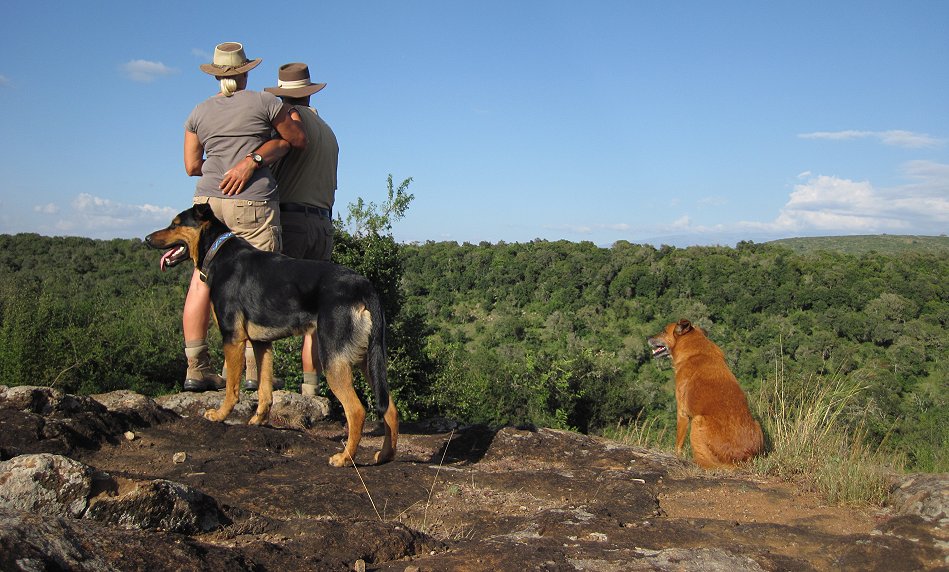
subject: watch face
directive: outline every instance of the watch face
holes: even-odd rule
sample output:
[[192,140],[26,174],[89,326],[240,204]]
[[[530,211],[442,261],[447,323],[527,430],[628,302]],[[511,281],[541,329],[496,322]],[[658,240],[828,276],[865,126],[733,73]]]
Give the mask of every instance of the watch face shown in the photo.
[[254,153],[252,156],[253,160],[257,163],[261,163],[262,161],[262,156],[258,154]]

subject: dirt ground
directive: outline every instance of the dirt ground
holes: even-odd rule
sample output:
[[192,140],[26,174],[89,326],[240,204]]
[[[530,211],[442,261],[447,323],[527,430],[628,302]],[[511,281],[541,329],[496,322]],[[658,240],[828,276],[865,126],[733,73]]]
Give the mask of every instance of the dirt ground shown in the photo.
[[[354,466],[334,469],[326,461],[342,448],[346,428],[338,421],[323,421],[306,430],[212,423],[201,418],[172,415],[135,427],[129,438],[110,438],[70,449],[69,456],[121,479],[165,479],[186,484],[216,499],[231,523],[215,531],[191,536],[158,531],[119,532],[94,521],[64,532],[106,554],[117,569],[298,570],[474,571],[515,570],[900,570],[947,569],[949,540],[946,529],[912,516],[898,516],[888,511],[828,506],[790,484],[739,473],[707,473],[676,457],[574,433],[542,429],[462,427],[445,420],[403,425],[396,461],[378,467],[369,464],[382,439],[377,427],[368,426]],[[0,411],[2,428],[26,427],[25,413]],[[26,447],[26,438],[9,435],[8,449]],[[52,525],[36,516],[36,525]]]

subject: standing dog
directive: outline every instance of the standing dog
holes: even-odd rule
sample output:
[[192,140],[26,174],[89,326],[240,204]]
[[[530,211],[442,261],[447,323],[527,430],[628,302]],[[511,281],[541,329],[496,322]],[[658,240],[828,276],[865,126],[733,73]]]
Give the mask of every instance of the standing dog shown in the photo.
[[706,337],[704,331],[684,319],[668,325],[663,331],[648,339],[648,344],[653,348],[652,357],[671,357],[675,373],[675,390],[677,410],[676,452],[681,456],[686,434],[691,420],[690,442],[695,461],[704,468],[734,467],[736,463],[747,460],[760,453],[763,447],[763,435],[759,424],[751,415],[746,397],[726,363],[721,349]]
[[348,437],[344,451],[330,457],[330,465],[341,467],[355,457],[365,418],[365,410],[353,387],[352,365],[360,365],[372,387],[377,411],[386,424],[382,450],[374,456],[377,463],[391,461],[395,456],[398,434],[398,414],[387,384],[384,330],[385,322],[377,292],[366,278],[345,267],[327,262],[295,259],[274,253],[257,250],[244,240],[233,235],[206,204],[199,204],[178,214],[167,228],[151,234],[144,239],[150,247],[167,250],[160,260],[163,269],[191,258],[209,288],[213,311],[221,333],[227,371],[225,398],[219,410],[209,409],[204,416],[213,421],[224,421],[239,399],[239,381],[244,369],[244,350],[247,339],[252,343],[260,375],[257,410],[249,423],[260,424],[267,420],[272,402],[272,341],[315,331],[319,342],[313,356],[315,362],[323,365],[330,389],[343,406],[348,426]]

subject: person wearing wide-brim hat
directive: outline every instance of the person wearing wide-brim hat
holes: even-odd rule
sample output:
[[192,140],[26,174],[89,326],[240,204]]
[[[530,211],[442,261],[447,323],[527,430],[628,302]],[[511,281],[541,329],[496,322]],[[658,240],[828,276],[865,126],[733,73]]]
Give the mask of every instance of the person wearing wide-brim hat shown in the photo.
[[[293,149],[273,168],[279,187],[279,196],[284,245],[283,253],[296,258],[331,261],[334,234],[332,213],[337,187],[338,143],[334,132],[310,104],[310,96],[323,89],[326,83],[312,83],[308,66],[302,62],[283,64],[278,71],[278,85],[264,90],[281,98],[287,104],[291,105],[290,117],[302,126],[309,142],[304,150]],[[320,366],[315,349],[316,341],[310,334],[304,337],[302,360],[303,364],[303,382],[300,389],[304,395],[315,395]]]
[[259,58],[251,60],[246,57],[242,44],[234,42],[226,42],[216,46],[212,63],[200,65],[200,69],[205,72],[216,77],[229,77],[244,74],[254,68],[263,61]]
[[[272,94],[247,90],[247,73],[262,61],[247,58],[243,46],[235,41],[216,45],[212,62],[200,66],[200,70],[220,80],[220,92],[195,106],[185,123],[184,152],[185,171],[191,176],[198,177],[193,202],[209,204],[215,215],[237,235],[245,239],[258,249],[280,252],[280,214],[275,181],[269,167],[292,148],[305,149],[306,136],[299,124],[290,119],[287,106]],[[183,327],[188,367],[183,387],[187,392],[221,388],[224,380],[211,368],[206,339],[210,318],[210,292],[197,268],[192,277],[183,311]],[[271,138],[275,131],[280,138]]]

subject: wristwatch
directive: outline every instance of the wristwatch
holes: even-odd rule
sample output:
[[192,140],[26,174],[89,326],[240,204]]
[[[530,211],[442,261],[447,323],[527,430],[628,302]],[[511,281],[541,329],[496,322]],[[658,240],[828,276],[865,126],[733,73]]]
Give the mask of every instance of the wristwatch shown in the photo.
[[259,168],[263,163],[263,159],[261,155],[255,152],[251,152],[246,155],[246,157],[251,157],[255,164],[255,168]]

